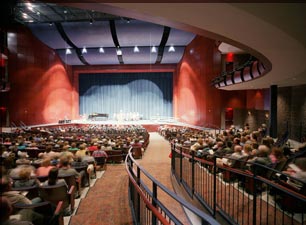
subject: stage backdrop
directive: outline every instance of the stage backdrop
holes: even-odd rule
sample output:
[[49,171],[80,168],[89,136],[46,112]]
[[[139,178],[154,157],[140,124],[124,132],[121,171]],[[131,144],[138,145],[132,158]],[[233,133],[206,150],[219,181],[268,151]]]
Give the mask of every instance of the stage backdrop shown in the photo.
[[151,119],[156,116],[165,117],[172,117],[173,115],[172,101],[173,97],[173,74],[168,72],[160,73],[122,73],[80,74],[79,77],[80,115],[88,115],[94,113],[108,113],[111,120],[119,113],[125,114],[134,113],[139,113],[142,119]]

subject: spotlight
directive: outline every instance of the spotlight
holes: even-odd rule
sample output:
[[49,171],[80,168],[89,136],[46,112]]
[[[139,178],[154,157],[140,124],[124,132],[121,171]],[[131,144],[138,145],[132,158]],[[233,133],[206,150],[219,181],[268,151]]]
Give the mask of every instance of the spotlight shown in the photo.
[[151,53],[156,53],[157,51],[157,50],[155,46],[152,46],[151,51]]
[[87,51],[86,47],[83,47],[82,52],[82,54],[87,53]]
[[122,50],[119,48],[117,48],[116,52],[118,56],[121,56],[122,54]]
[[175,49],[173,45],[172,44],[169,48],[168,52],[175,52]]
[[139,51],[139,50],[138,46],[135,46],[134,49],[134,53],[140,52]]
[[104,48],[102,47],[99,48],[99,53],[104,53]]
[[90,25],[94,24],[93,23],[93,19],[90,19]]
[[68,47],[66,50],[66,55],[71,54],[73,53],[71,51]]

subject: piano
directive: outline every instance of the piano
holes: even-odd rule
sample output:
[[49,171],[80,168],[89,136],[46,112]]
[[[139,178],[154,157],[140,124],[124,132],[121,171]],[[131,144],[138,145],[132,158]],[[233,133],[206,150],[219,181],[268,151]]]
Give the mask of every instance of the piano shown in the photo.
[[109,115],[110,114],[104,113],[93,113],[89,115],[88,118],[89,120],[93,120],[95,121],[99,119],[99,118],[103,118],[104,120],[108,119]]

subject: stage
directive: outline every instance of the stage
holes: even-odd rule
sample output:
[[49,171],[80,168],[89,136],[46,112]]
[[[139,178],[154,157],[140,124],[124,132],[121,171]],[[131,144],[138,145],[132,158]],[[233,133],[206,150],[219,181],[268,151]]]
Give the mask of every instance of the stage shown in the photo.
[[[24,125],[19,128],[26,129],[27,129],[39,127],[48,127],[71,126],[75,126],[96,125],[110,125],[114,126],[135,125],[141,125],[150,132],[156,132],[160,126],[165,125],[170,126],[187,127],[195,129],[204,130],[211,130],[211,129],[203,127],[191,125],[186,123],[181,122],[177,119],[173,118],[162,118],[158,117],[160,118],[153,118],[149,120],[109,120],[111,119],[97,120],[84,119],[78,120],[59,120],[63,122],[59,123],[40,124],[28,126]],[[2,132],[8,133],[13,132],[15,131],[13,130],[20,127],[2,127]]]

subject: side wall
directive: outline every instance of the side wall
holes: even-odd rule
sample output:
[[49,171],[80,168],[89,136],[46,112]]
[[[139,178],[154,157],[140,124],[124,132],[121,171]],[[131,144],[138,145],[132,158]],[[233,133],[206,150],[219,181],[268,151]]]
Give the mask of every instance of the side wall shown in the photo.
[[177,75],[174,80],[174,116],[178,118],[182,121],[193,125],[200,126],[218,127],[225,128],[225,123],[224,118],[225,114],[225,110],[227,107],[235,109],[237,108],[244,109],[248,107],[247,102],[247,97],[252,97],[256,99],[256,107],[263,108],[263,98],[253,97],[256,92],[248,94],[248,91],[225,91],[217,89],[213,86],[211,86],[211,80],[217,75],[221,73],[222,66],[221,59],[221,55],[217,48],[215,41],[204,37],[197,36],[188,46],[180,63],[177,70]]
[[32,35],[30,31],[22,26],[16,25],[8,31],[8,41],[9,57],[8,62],[9,80],[11,84],[11,89],[6,96],[9,99],[7,108],[10,116],[10,121],[18,125],[21,121],[28,125],[53,123],[66,117],[71,118],[72,95],[71,74],[66,72],[71,70],[68,66],[64,65],[54,51],[42,43]]
[[283,134],[288,126],[290,138],[301,142],[306,140],[306,85],[299,86],[291,87],[286,87],[278,88],[278,96],[277,101],[278,115],[277,119],[278,123],[278,135]]

